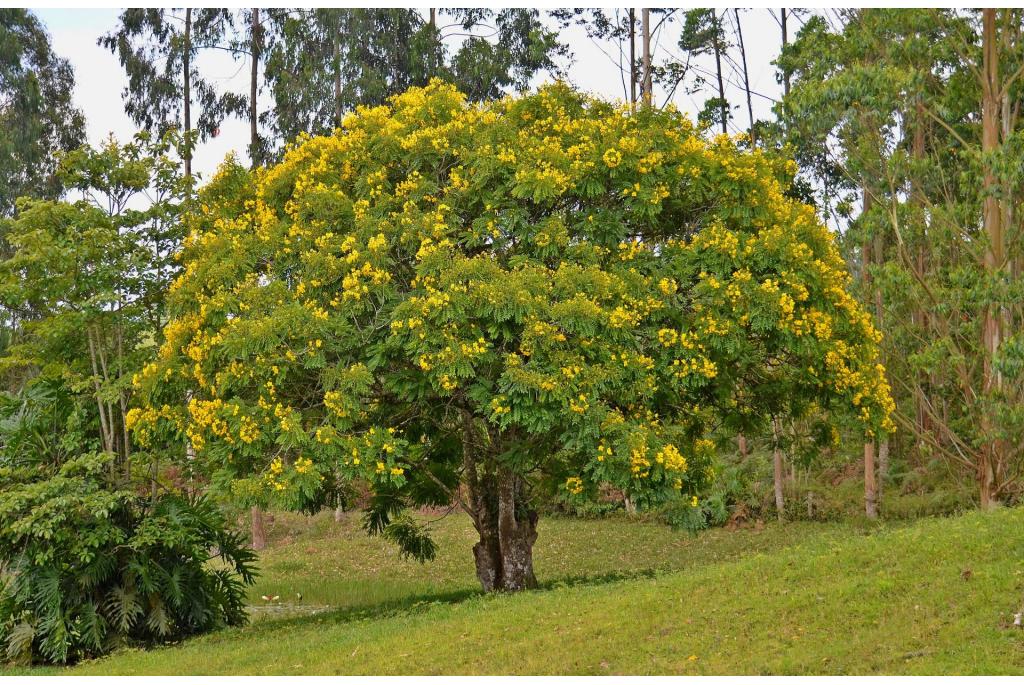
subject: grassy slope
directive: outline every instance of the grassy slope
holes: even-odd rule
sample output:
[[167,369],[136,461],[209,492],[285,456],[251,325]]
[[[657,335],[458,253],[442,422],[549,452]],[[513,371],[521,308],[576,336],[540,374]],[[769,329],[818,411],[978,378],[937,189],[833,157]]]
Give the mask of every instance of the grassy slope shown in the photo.
[[[267,555],[265,588],[283,596],[303,587],[304,600],[343,607],[317,616],[259,621],[245,629],[227,631],[151,652],[127,651],[59,673],[108,674],[362,674],[366,673],[581,674],[635,673],[668,674],[756,673],[775,674],[930,673],[937,674],[1024,673],[1022,633],[1003,627],[1021,602],[1024,509],[930,521],[864,536],[850,527],[804,525],[770,526],[763,531],[715,532],[694,538],[653,525],[620,521],[546,521],[536,561],[542,580],[555,581],[540,592],[487,598],[475,594],[468,550],[472,540],[465,518],[451,517],[438,526],[445,553],[433,567],[393,561],[387,548],[356,535],[351,522],[338,528],[324,520]],[[603,576],[612,570],[634,574],[625,580]],[[674,569],[651,574],[641,573],[652,568]],[[970,567],[970,580],[960,577]]]

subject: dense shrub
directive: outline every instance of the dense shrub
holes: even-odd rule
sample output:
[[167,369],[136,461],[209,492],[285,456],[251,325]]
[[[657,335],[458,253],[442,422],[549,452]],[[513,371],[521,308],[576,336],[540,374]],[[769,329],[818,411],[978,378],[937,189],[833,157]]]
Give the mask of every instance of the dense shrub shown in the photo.
[[104,653],[119,644],[151,644],[245,622],[244,587],[254,581],[254,554],[244,546],[241,535],[228,531],[223,516],[209,501],[170,495],[153,500],[117,486],[109,478],[112,454],[91,454],[69,460],[60,467],[0,467],[0,648],[7,660],[63,663]]

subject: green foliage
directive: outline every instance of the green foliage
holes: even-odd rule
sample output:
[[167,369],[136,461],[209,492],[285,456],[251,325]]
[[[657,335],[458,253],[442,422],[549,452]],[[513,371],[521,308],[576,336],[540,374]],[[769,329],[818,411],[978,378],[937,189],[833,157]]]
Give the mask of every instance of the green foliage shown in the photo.
[[167,496],[152,502],[119,487],[108,478],[112,455],[92,454],[69,459],[59,467],[30,468],[0,465],[0,566],[4,586],[0,590],[0,643],[6,660],[64,663],[103,653],[120,644],[146,644],[171,641],[226,625],[245,623],[245,586],[255,581],[254,557],[240,534],[228,532],[225,520],[208,500]]
[[440,9],[435,24],[424,21],[421,9],[322,8],[305,10],[269,10],[269,43],[266,58],[266,80],[274,99],[274,107],[261,118],[275,132],[282,147],[302,134],[328,134],[339,125],[343,116],[359,105],[377,105],[412,86],[423,86],[436,76],[456,83],[473,101],[498,98],[509,89],[525,90],[538,73],[559,71],[554,59],[567,53],[567,48],[559,42],[557,33],[546,28],[537,10],[519,8],[491,9]]
[[422,562],[435,559],[436,553],[436,544],[417,522],[407,515],[403,515],[389,522],[383,529],[381,533],[385,539],[395,544],[404,556]]
[[124,146],[110,139],[101,149],[83,148],[63,156],[59,172],[62,182],[87,198],[75,202],[23,199],[17,218],[4,225],[9,254],[0,264],[0,302],[16,326],[0,360],[10,390],[0,395],[0,645],[7,660],[66,662],[100,654],[118,645],[174,640],[221,626],[244,623],[244,587],[253,581],[252,556],[210,502],[160,494],[155,461],[148,480],[138,478],[148,460],[133,450],[123,422],[131,396],[131,377],[158,349],[166,288],[176,269],[171,260],[179,244],[178,210],[187,189],[170,154],[177,137],[154,140],[144,133]]
[[[123,92],[126,114],[145,131],[161,136],[173,128],[184,131],[184,110],[194,102],[199,112],[190,124],[201,140],[205,140],[216,131],[226,116],[244,114],[247,110],[247,99],[232,93],[219,93],[210,78],[203,78],[197,66],[197,58],[203,49],[222,47],[233,28],[234,18],[231,10],[223,8],[196,8],[188,12],[167,8],[130,8],[122,11],[117,29],[99,38],[98,44],[116,55],[128,78],[128,83]],[[184,93],[187,82],[190,93],[188,105]]]
[[[834,28],[821,17],[811,18],[779,59],[780,68],[793,75],[792,93],[776,108],[785,136],[807,179],[815,185],[821,210],[845,226],[843,248],[861,275],[861,298],[875,305],[876,323],[885,334],[883,357],[895,390],[897,421],[904,430],[901,453],[916,468],[925,469],[937,459],[955,480],[978,479],[984,502],[994,497],[1009,501],[1019,496],[1024,460],[1018,447],[1024,438],[1019,330],[1024,319],[1024,280],[1014,266],[1022,257],[1018,232],[1023,162],[1020,119],[1000,103],[989,107],[995,127],[993,149],[983,150],[983,93],[980,15],[976,12],[939,9],[863,9],[842,12],[843,22]],[[1020,11],[999,9],[995,56],[1006,103],[1019,101],[1022,93]],[[989,198],[998,205],[997,222],[982,215]]]
[[85,138],[83,114],[73,105],[74,74],[70,63],[54,53],[44,26],[28,9],[2,8],[0,12],[0,136],[0,217],[13,215],[17,198],[24,196],[55,199],[63,188],[56,174],[58,154],[77,148]]
[[156,351],[163,323],[165,293],[178,268],[172,259],[180,244],[181,227],[178,217],[186,189],[177,164],[170,156],[181,140],[173,134],[157,141],[142,133],[133,142],[121,144],[111,139],[98,149],[87,146],[63,156],[60,166],[60,180],[86,198],[73,202],[36,199],[23,199],[18,216],[4,226],[9,255],[0,264],[0,305],[11,318],[14,336],[0,355],[0,368],[23,408],[4,413],[24,428],[41,392],[54,398],[49,407],[56,412],[47,426],[33,428],[39,437],[30,447],[15,447],[10,440],[24,442],[28,435],[15,436],[13,423],[0,437],[10,449],[37,451],[36,458],[58,464],[64,455],[100,449],[117,453],[126,469],[131,451],[130,437],[124,432],[123,417],[132,398],[131,378]]
[[87,414],[56,381],[39,380],[15,393],[3,392],[0,396],[0,450],[5,464],[14,467],[29,467],[44,464],[52,466],[59,465],[82,450],[96,449],[97,444],[89,438]]

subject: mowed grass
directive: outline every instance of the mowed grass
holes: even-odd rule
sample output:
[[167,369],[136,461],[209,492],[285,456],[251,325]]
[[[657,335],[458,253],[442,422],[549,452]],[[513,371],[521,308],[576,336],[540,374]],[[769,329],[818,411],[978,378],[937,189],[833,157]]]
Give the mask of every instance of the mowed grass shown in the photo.
[[[259,597],[279,595],[281,602],[295,603],[300,592],[302,606],[381,610],[423,601],[458,600],[479,592],[471,549],[478,538],[467,516],[460,513],[443,516],[419,516],[430,528],[438,548],[438,558],[426,564],[402,559],[394,544],[365,535],[358,514],[349,514],[339,523],[328,513],[311,518],[277,513],[271,537],[271,547],[260,557],[261,576],[249,595],[256,607],[266,604]],[[760,551],[776,550],[828,532],[839,535],[845,528],[801,523],[783,527],[771,526],[762,531],[750,528],[735,531],[715,530],[696,536],[657,523],[614,517],[598,520],[549,517],[541,521],[535,553],[536,574],[543,585],[604,582],[724,561]]]
[[470,555],[473,533],[465,517],[453,516],[434,524],[441,551],[438,561],[425,565],[402,561],[386,544],[362,537],[355,519],[336,524],[326,516],[305,524],[279,517],[278,530],[294,527],[264,556],[265,577],[254,593],[303,594],[303,602],[336,607],[316,615],[269,619],[156,650],[127,650],[69,669],[34,669],[33,673],[88,674],[827,674],[1024,674],[1024,633],[1009,626],[1024,597],[1024,510],[1004,510],[952,519],[930,519],[897,528],[810,524],[769,525],[762,530],[714,531],[694,537],[653,524],[617,519],[591,521],[559,519],[543,520],[536,562],[543,590],[510,596],[482,596],[476,591]]

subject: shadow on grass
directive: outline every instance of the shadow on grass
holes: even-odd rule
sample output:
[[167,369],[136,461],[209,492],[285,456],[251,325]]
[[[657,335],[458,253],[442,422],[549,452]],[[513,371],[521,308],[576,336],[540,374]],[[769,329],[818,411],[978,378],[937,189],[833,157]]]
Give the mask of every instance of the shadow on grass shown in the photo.
[[[488,594],[477,588],[467,588],[462,590],[414,595],[400,600],[388,601],[369,606],[340,608],[315,613],[262,620],[240,627],[231,628],[178,642],[157,646],[145,651],[176,648],[203,639],[223,640],[241,636],[271,635],[279,631],[310,625],[339,625],[402,616],[412,616],[443,606],[456,606],[470,600],[487,601],[513,595],[498,593]],[[634,580],[655,578],[668,572],[664,570],[646,569],[626,572],[568,576],[543,582],[536,589],[517,594],[528,596],[574,587],[591,587]],[[33,668],[24,671],[36,675],[62,672],[59,667]],[[82,664],[116,658],[119,649],[96,660],[83,660]]]
[[[297,627],[311,622],[333,624],[340,624],[417,614],[442,606],[454,606],[473,599],[483,600],[511,595],[500,593],[488,594],[479,589],[466,589],[414,595],[398,600],[387,601],[372,605],[330,609],[313,614],[290,616],[259,621],[240,629],[250,633],[275,631],[282,628]],[[525,593],[534,594],[576,587],[596,586],[633,580],[654,578],[667,572],[663,570],[645,569],[636,571],[570,576],[542,582],[537,588]]]

